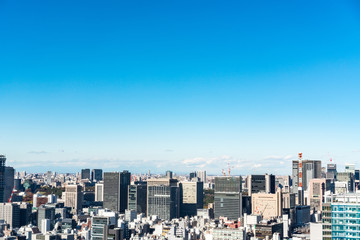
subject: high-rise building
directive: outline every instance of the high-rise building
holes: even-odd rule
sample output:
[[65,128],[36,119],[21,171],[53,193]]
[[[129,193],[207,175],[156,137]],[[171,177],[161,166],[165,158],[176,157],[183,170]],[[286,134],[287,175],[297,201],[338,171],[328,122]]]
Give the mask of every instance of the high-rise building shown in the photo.
[[326,188],[326,179],[322,178],[320,179],[311,179],[309,184],[310,192],[309,190],[310,204],[311,208],[315,210],[316,211],[321,211],[322,209],[322,204],[324,201],[324,196]]
[[200,170],[196,172],[196,177],[200,178],[199,179],[199,181],[206,183],[206,171],[202,170]]
[[168,178],[172,178],[173,176],[173,172],[169,170],[167,171],[166,172],[166,177]]
[[191,180],[196,178],[197,176],[196,177],[196,172],[191,172],[189,175],[189,179]]
[[4,176],[5,181],[4,186],[4,200],[7,201],[9,200],[14,187],[14,179],[15,171],[13,167],[9,167],[7,166],[5,167]]
[[278,190],[275,194],[267,193],[255,193],[251,196],[252,198],[252,214],[261,215],[262,215],[264,219],[267,219],[274,218],[282,216],[282,194],[280,190]]
[[170,220],[174,218],[178,218],[180,214],[180,204],[181,198],[180,185],[176,179],[168,178],[163,179],[149,179],[147,182],[147,216],[156,215],[160,218],[166,220]]
[[182,198],[181,215],[184,216],[196,216],[197,214],[197,209],[202,209],[203,207],[203,195],[204,197],[203,188],[203,182],[183,182],[181,183],[182,191]]
[[346,172],[338,172],[337,175],[337,183],[342,182],[346,183],[347,185],[347,191],[350,192],[354,192],[355,188],[355,178],[354,174],[350,171]]
[[127,207],[128,195],[128,187],[131,181],[131,173],[127,171],[120,172],[104,172],[104,208],[107,208],[113,211],[121,212],[123,213]]
[[0,203],[0,220],[4,220],[7,224],[9,224],[11,229],[15,228],[20,227],[20,208],[18,204],[14,203]]
[[222,177],[215,177],[215,190],[214,194],[215,202],[215,218],[224,217],[228,217],[229,219],[236,220],[242,216],[242,181],[240,176],[232,176],[234,177],[227,176]]
[[355,164],[346,163],[345,166],[345,172],[347,172],[351,173],[355,175]]
[[275,177],[274,175],[270,175],[267,174],[263,175],[250,175],[247,177],[247,181],[248,193],[250,195],[254,193],[264,192],[265,193],[275,193],[275,187],[276,189],[275,182]]
[[104,186],[103,182],[98,182],[100,183],[96,183],[95,186],[95,201],[103,201],[104,191]]
[[[308,186],[311,179],[317,178],[321,178],[321,161],[319,160],[302,160],[302,187],[303,191],[304,191],[308,190]],[[292,163],[293,167],[292,168],[292,190],[294,193],[298,193],[299,179],[299,161],[297,160],[293,160]]]
[[345,194],[347,195],[336,196],[332,196],[331,201],[323,204],[323,219],[322,217],[323,225],[322,227],[323,231],[323,240],[329,240],[333,239],[340,240],[354,239],[359,238],[360,234],[360,228],[358,227],[360,224],[359,212],[360,212],[360,194]]
[[81,179],[86,179],[90,180],[91,178],[90,173],[90,169],[82,169],[81,172]]
[[42,205],[38,208],[37,224],[39,225],[37,225],[39,229],[43,229],[42,227],[43,219],[49,219],[50,221],[50,228],[51,230],[54,226],[55,222],[55,207],[52,206]]
[[102,174],[102,169],[92,169],[91,176],[91,180],[97,182],[102,180],[103,179]]
[[81,210],[82,208],[83,195],[81,191],[81,186],[79,185],[67,185],[65,188],[65,206],[67,207],[71,207],[74,212],[77,212]]
[[4,199],[4,195],[5,181],[5,167],[6,157],[4,155],[0,155],[0,203],[7,201]]
[[146,214],[147,212],[146,207],[147,209],[147,182],[143,181],[138,181],[133,184],[128,186],[128,209],[135,210],[138,214],[142,213]]
[[336,164],[330,163],[332,164],[327,164],[327,169],[326,178],[332,179],[336,179],[336,178],[337,173]]

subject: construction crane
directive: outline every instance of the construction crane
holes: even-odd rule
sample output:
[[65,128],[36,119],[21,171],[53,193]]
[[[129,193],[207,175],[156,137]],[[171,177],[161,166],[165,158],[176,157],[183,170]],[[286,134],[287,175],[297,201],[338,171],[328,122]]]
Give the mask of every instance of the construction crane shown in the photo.
[[229,161],[228,164],[228,173],[229,177],[231,173],[231,168],[235,168],[232,166],[231,167]]
[[223,168],[222,171],[223,176],[226,176],[225,170]]
[[15,189],[15,185],[11,193],[9,200],[8,200],[10,204],[12,202],[12,198],[14,193],[16,190]]

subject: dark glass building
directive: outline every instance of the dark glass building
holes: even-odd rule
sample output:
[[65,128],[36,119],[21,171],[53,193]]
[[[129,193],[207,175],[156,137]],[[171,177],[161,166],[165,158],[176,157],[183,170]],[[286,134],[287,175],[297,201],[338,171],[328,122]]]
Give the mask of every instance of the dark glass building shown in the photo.
[[127,207],[128,203],[128,186],[130,185],[131,177],[131,173],[127,171],[121,172],[104,172],[104,193],[103,204],[104,208],[107,208],[111,210],[123,213]]
[[89,179],[90,181],[91,178],[90,173],[90,169],[82,169],[81,172],[81,179]]
[[91,179],[92,181],[96,181],[97,182],[102,180],[103,178],[102,173],[103,175],[103,173],[102,169],[93,169],[91,173]]
[[136,181],[134,185],[129,185],[128,188],[128,209],[136,210],[138,214],[139,213],[143,213],[146,214],[147,212],[147,182],[140,181]]
[[236,220],[242,216],[242,195],[241,190],[242,192],[241,176],[235,176],[231,177],[229,176],[222,177],[215,177],[215,191],[214,195],[215,199],[215,218],[223,217],[227,217],[232,220]]

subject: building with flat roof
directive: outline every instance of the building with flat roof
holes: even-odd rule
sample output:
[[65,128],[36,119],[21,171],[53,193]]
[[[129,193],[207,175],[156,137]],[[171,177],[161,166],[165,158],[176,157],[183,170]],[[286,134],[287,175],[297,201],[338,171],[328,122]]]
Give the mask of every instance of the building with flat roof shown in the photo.
[[215,189],[214,193],[215,207],[214,205],[215,218],[226,217],[232,220],[236,220],[242,216],[242,178],[239,176],[225,176],[221,177],[215,177]]

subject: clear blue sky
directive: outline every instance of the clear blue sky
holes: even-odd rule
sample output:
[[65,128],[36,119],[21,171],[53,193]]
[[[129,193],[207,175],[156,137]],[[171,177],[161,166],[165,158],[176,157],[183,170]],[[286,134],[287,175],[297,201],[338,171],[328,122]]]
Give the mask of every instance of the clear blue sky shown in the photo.
[[156,1],[91,1],[87,0],[37,1],[3,0],[0,4],[0,152],[8,156],[8,164],[20,170],[37,171],[76,171],[84,167],[101,167],[107,170],[129,169],[134,172],[161,172],[168,169],[181,172],[203,169],[218,175],[228,162],[234,166],[233,173],[240,174],[271,172],[279,174],[291,173],[291,160],[301,150],[305,158],[321,159],[325,164],[331,155],[341,169],[344,162],[354,163],[360,159],[360,1]]

